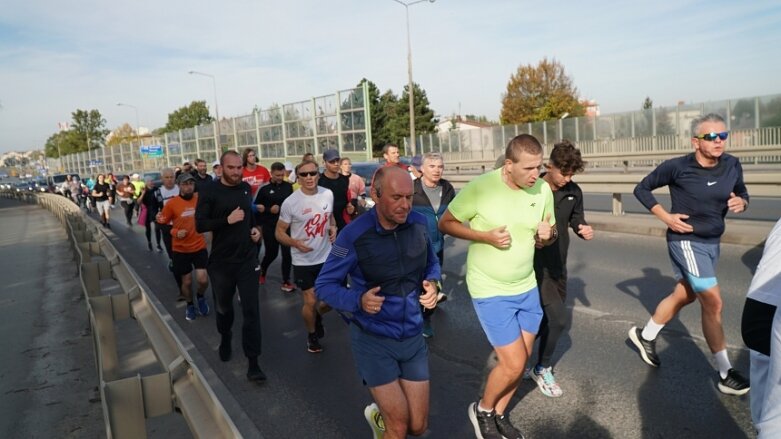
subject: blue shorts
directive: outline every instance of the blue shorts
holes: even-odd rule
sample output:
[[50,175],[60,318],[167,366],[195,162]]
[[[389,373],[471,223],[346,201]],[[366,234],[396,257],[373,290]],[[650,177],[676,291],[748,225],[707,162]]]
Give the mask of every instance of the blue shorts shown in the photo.
[[698,293],[713,287],[718,284],[715,271],[720,252],[720,245],[717,243],[706,243],[695,241],[684,240],[682,241],[668,241],[668,252],[671,259],[674,275],[677,280],[685,280],[691,287],[694,292]]
[[393,382],[401,378],[410,381],[429,381],[428,349],[424,338],[420,335],[400,340],[374,335],[361,330],[356,324],[349,324],[353,357],[358,371],[365,384],[370,387],[375,387]]
[[540,302],[538,288],[534,287],[527,292],[512,296],[500,296],[478,299],[473,299],[473,305],[483,329],[491,345],[495,347],[508,345],[520,337],[522,331],[535,335],[539,329],[543,314]]

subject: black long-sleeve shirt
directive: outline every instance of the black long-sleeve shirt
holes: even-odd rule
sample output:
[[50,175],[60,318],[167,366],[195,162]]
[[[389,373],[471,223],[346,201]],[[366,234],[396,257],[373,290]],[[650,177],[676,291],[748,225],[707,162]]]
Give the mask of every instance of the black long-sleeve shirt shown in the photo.
[[[227,186],[220,182],[215,182],[209,189],[199,194],[198,202],[195,215],[196,229],[199,233],[213,232],[212,249],[209,257],[210,263],[238,263],[256,257],[257,245],[250,239],[250,229],[255,226],[254,216],[251,209],[252,200],[250,187],[247,183],[242,182],[235,186]],[[227,218],[239,206],[244,213],[244,220],[233,224],[228,224]]]
[[327,178],[324,173],[319,176],[318,185],[331,190],[333,194],[334,201],[333,208],[333,216],[336,222],[338,231],[340,231],[346,226],[349,221],[345,217],[345,209],[350,201],[349,192],[349,178],[339,173],[336,179]]
[[264,211],[259,214],[259,222],[264,227],[275,227],[279,217],[279,211],[275,214],[270,211],[272,206],[276,205],[280,208],[283,201],[293,193],[293,186],[290,182],[284,181],[277,183],[270,182],[269,184],[262,186],[259,190],[254,203],[264,207]]
[[556,191],[553,191],[555,216],[558,235],[556,242],[535,251],[534,264],[536,274],[556,279],[566,275],[566,265],[570,239],[567,227],[569,227],[577,234],[580,225],[587,225],[583,209],[583,194],[579,186],[574,182],[570,182]]

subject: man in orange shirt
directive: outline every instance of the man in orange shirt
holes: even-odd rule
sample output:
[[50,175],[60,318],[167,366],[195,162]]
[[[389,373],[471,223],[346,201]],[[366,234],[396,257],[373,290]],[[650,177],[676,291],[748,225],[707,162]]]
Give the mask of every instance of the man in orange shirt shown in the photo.
[[173,254],[173,270],[175,275],[181,276],[181,293],[187,302],[185,318],[189,321],[196,319],[196,306],[193,302],[192,293],[192,272],[194,267],[197,286],[197,312],[204,316],[209,314],[209,306],[203,294],[208,286],[208,278],[207,274],[208,256],[206,248],[206,242],[202,234],[197,233],[195,225],[195,212],[198,199],[198,194],[194,192],[195,188],[195,177],[189,173],[182,173],[177,179],[180,191],[178,197],[170,199],[161,212],[157,214],[156,221],[161,224],[173,223],[171,231]]

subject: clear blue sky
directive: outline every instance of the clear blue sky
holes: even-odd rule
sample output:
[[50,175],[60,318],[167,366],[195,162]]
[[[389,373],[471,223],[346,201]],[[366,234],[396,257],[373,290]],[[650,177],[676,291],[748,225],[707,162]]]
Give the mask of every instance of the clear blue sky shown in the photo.
[[[216,75],[220,116],[247,115],[255,105],[265,108],[272,103],[288,103],[353,87],[363,76],[375,82],[383,91],[390,88],[399,93],[406,82],[406,41],[404,8],[391,0],[246,0],[221,2],[181,0],[116,2],[78,0],[66,2],[35,0],[9,3],[4,1],[0,23],[0,151],[39,149],[62,121],[69,121],[75,109],[99,109],[111,130],[126,122],[136,125],[133,109],[115,106],[118,101],[138,106],[141,126],[155,128],[165,125],[168,113],[195,100],[205,99],[213,107],[212,83],[208,78],[186,74],[191,69]],[[583,98],[596,99],[605,113],[638,109],[646,95],[658,105],[674,105],[677,101],[696,102],[781,92],[781,4],[778,0],[720,1],[659,0],[652,2],[599,1],[532,2],[517,0],[439,0],[410,7],[415,80],[426,90],[435,113],[445,115],[460,112],[497,118],[507,81],[520,64],[536,63],[543,57],[554,57],[564,64]]]

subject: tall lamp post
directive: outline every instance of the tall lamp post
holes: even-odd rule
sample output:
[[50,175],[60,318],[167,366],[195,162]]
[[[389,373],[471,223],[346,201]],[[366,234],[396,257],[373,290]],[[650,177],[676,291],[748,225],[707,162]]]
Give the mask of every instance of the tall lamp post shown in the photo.
[[216,122],[215,126],[216,146],[215,144],[216,152],[219,158],[221,149],[220,126],[220,122],[217,97],[216,80],[214,75],[197,71],[191,71],[187,72],[192,75],[198,75],[205,76],[211,78],[213,83],[214,101]]
[[[140,132],[139,134],[140,128],[138,108],[134,105],[123,103],[117,103],[117,106],[121,106],[133,108],[135,112],[136,122],[136,138],[140,152],[141,145],[140,138]],[[141,154],[142,160],[142,167],[145,168],[145,163],[144,156],[145,155]],[[143,173],[143,168],[142,171]]]
[[405,7],[406,17],[406,22],[408,53],[408,89],[409,107],[410,129],[411,151],[413,157],[416,153],[414,103],[414,94],[413,85],[412,64],[411,45],[409,19],[409,6],[427,1],[433,4],[435,0],[418,0],[405,2],[400,0],[392,0],[395,2]]

